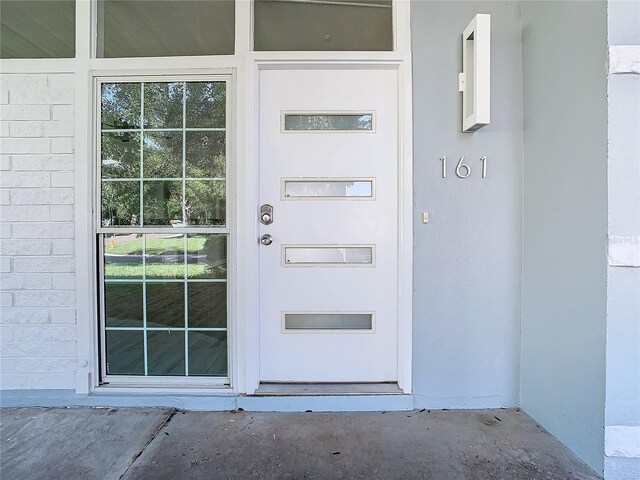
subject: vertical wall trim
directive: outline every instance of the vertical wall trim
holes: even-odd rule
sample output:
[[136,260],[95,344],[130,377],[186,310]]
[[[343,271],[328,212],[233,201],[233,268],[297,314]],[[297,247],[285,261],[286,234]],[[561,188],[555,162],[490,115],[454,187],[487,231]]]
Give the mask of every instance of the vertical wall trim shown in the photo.
[[410,16],[410,0],[394,0],[392,4],[393,12],[394,47],[394,50],[399,53],[411,53],[411,39]]
[[97,381],[98,367],[97,346],[97,321],[94,301],[96,294],[95,250],[94,245],[92,214],[93,197],[92,186],[93,170],[91,162],[92,157],[92,140],[91,130],[93,126],[91,111],[92,86],[88,71],[93,42],[92,11],[95,2],[77,1],[76,6],[76,49],[75,72],[75,190],[74,195],[75,215],[74,236],[75,234],[77,347],[76,394],[88,394],[92,384]]

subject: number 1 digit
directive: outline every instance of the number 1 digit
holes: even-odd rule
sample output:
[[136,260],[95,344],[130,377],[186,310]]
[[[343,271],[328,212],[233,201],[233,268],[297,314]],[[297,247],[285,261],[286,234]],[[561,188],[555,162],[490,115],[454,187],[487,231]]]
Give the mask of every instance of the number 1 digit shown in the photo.
[[442,163],[442,178],[446,178],[446,160],[447,162],[446,156],[444,156],[440,159]]

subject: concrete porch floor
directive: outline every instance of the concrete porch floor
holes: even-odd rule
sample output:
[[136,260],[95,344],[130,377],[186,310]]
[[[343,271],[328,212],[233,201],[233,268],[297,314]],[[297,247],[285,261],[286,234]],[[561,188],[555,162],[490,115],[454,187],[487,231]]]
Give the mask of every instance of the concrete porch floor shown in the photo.
[[525,414],[517,410],[432,410],[401,412],[325,413],[187,412],[169,409],[95,408],[8,408],[0,410],[0,479],[83,479],[320,479],[523,479],[595,479],[600,478]]

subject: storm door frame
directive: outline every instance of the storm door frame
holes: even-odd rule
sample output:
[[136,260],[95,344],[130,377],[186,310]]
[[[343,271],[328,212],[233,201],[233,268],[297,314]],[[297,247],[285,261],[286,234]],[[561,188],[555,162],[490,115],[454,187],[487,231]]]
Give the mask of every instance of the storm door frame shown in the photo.
[[[156,73],[130,75],[131,71],[124,71],[120,75],[112,73],[107,76],[94,75],[93,80],[94,114],[93,138],[94,148],[92,165],[94,166],[94,218],[97,277],[99,337],[99,387],[115,387],[124,386],[143,387],[147,385],[170,388],[175,387],[200,387],[231,388],[233,331],[231,319],[234,318],[234,306],[230,300],[234,297],[235,287],[235,233],[236,229],[235,214],[235,183],[234,112],[234,79],[232,70],[222,69],[206,74],[182,74],[178,72],[167,72],[165,76]],[[226,219],[224,227],[184,226],[176,229],[170,226],[158,227],[101,227],[101,101],[101,85],[109,83],[155,83],[164,83],[183,82],[187,83],[206,82],[224,82],[226,87],[225,118],[225,165]],[[227,236],[227,328],[227,376],[188,376],[147,375],[147,332],[146,321],[144,328],[144,353],[145,375],[107,375],[105,291],[105,277],[103,257],[104,235],[129,233],[150,234],[166,233],[169,231],[176,234],[218,234]],[[188,366],[188,329],[185,324],[185,361]],[[183,283],[190,281],[185,277]],[[185,292],[185,301],[189,300]]]

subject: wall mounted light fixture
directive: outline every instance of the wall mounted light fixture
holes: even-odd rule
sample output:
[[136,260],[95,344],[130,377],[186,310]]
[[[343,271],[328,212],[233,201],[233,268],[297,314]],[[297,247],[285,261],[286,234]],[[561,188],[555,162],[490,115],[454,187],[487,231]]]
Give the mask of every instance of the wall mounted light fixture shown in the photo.
[[490,123],[490,50],[491,16],[487,14],[477,14],[465,29],[462,37],[463,43],[463,64],[462,71],[459,75],[459,90],[462,94],[462,132],[473,132]]

